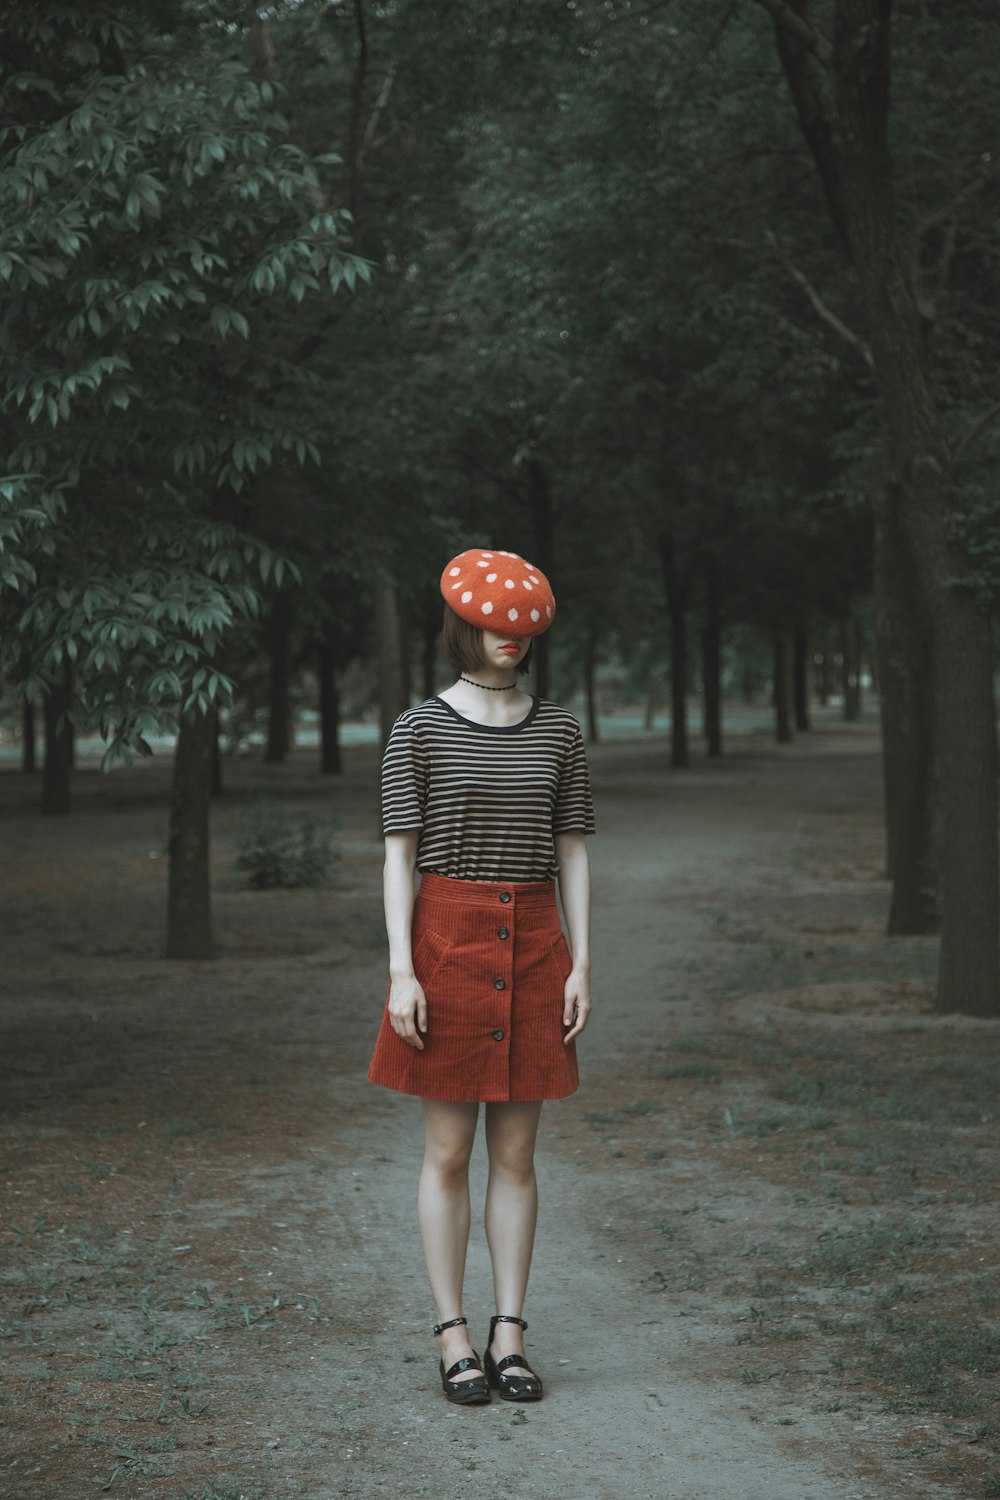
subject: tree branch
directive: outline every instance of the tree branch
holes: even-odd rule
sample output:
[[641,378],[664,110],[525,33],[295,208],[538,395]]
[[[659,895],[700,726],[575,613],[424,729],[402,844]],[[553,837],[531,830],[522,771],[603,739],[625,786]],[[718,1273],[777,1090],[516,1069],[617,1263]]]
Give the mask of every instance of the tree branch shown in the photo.
[[978,417],[966,430],[953,449],[953,458],[957,461],[965,452],[979,437],[1000,415],[1000,400]]
[[859,354],[869,368],[874,369],[874,362],[871,349],[866,340],[849,328],[822,300],[808,279],[785,255],[772,231],[767,231],[767,237],[781,263],[792,278],[803,290],[817,315]]
[[[804,138],[812,154],[831,218],[847,252],[851,254],[846,218],[843,182],[843,142],[835,103],[830,87],[832,63],[823,61],[793,27],[778,23],[771,0],[757,0],[758,4],[772,15],[776,48]],[[784,11],[788,11],[804,25],[809,24],[783,0],[775,0]]]
[[981,174],[970,182],[966,183],[953,197],[950,201],[917,223],[915,237],[918,243],[931,229],[951,218],[961,205],[1000,175],[1000,165],[989,171]]
[[[965,184],[946,204],[926,216],[915,225],[911,242],[910,259],[912,288],[923,318],[927,321],[933,320],[939,302],[947,285],[954,256],[958,229],[957,214],[962,205],[977,194],[1000,175],[1000,166]],[[922,287],[921,252],[925,236],[943,223],[947,225],[944,242],[934,276],[935,288],[932,300],[925,296]]]
[[255,7],[250,18],[249,36],[256,69],[272,83],[277,82],[278,74],[276,58],[269,21],[261,16]]
[[829,68],[833,58],[833,48],[830,42],[785,0],[756,0],[770,14],[776,27],[782,29],[815,57],[825,67]]
[[380,116],[390,96],[397,73],[396,63],[391,64],[384,83],[375,102],[358,151],[358,169],[362,166],[368,150],[372,145]]
[[369,59],[366,19],[363,0],[354,0],[354,12],[356,55],[351,87],[351,97],[346,157],[348,169],[348,206],[352,216],[352,249],[357,253],[361,247],[362,165],[362,142],[361,119],[366,91]]

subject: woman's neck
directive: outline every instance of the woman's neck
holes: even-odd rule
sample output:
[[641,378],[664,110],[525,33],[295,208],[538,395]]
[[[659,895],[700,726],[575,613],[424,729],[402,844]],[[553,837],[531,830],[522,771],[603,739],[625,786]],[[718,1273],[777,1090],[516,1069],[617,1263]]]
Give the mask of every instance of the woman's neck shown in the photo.
[[497,693],[516,689],[517,675],[515,668],[493,667],[484,665],[474,671],[461,674],[455,686],[466,685],[473,689],[478,688],[485,692]]
[[531,696],[518,689],[513,671],[502,672],[483,668],[469,675],[474,681],[463,680],[464,674],[451,686],[439,695],[461,714],[477,722],[500,725],[522,721],[531,702]]

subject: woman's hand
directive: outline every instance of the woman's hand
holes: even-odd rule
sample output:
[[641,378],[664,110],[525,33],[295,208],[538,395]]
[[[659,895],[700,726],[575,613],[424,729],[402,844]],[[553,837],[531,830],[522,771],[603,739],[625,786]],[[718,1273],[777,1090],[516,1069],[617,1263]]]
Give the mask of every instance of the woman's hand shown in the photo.
[[388,1011],[391,1025],[401,1039],[416,1050],[423,1050],[424,1044],[419,1033],[427,1030],[426,998],[412,968],[411,930],[414,901],[414,874],[418,843],[417,832],[404,832],[386,835],[383,888],[387,932],[389,940],[389,962],[390,984]]
[[555,834],[555,849],[560,872],[559,877],[560,894],[568,928],[573,967],[564,987],[564,1024],[571,1028],[563,1038],[567,1044],[585,1029],[591,1010],[590,987],[590,877],[585,835],[581,833]]
[[414,975],[410,974],[391,978],[388,1008],[390,1023],[395,1031],[406,1044],[418,1050],[424,1050],[424,1043],[419,1033],[427,1031],[427,1006],[424,991]]
[[563,1023],[571,1029],[564,1035],[564,1045],[583,1032],[587,1024],[591,1009],[589,968],[574,968],[566,981],[564,989],[564,1010]]

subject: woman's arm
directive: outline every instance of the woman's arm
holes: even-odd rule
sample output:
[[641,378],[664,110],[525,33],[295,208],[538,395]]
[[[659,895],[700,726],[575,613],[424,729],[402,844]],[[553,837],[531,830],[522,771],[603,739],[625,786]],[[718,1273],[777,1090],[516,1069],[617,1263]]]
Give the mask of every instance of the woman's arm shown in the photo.
[[386,834],[383,879],[384,908],[389,947],[390,990],[389,1015],[392,1027],[407,1044],[421,1051],[425,1045],[418,1032],[427,1032],[427,1011],[424,993],[414,974],[411,945],[411,930],[414,899],[414,877],[419,836],[417,832]]
[[564,1038],[566,1043],[585,1030],[591,1009],[590,988],[590,875],[586,836],[581,833],[555,834],[555,849],[559,872],[559,890],[568,928],[573,965],[564,990],[564,1023],[571,1028]]

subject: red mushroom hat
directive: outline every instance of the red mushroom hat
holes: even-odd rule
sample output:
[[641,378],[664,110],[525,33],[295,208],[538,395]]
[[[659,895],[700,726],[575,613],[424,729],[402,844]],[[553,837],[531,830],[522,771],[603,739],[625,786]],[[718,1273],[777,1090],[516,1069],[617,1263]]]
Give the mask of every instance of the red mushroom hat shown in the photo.
[[519,555],[508,551],[473,548],[462,552],[447,564],[441,576],[440,587],[444,599],[456,614],[477,627],[510,637],[528,637],[540,634],[550,627],[555,614],[554,596],[545,575]]

